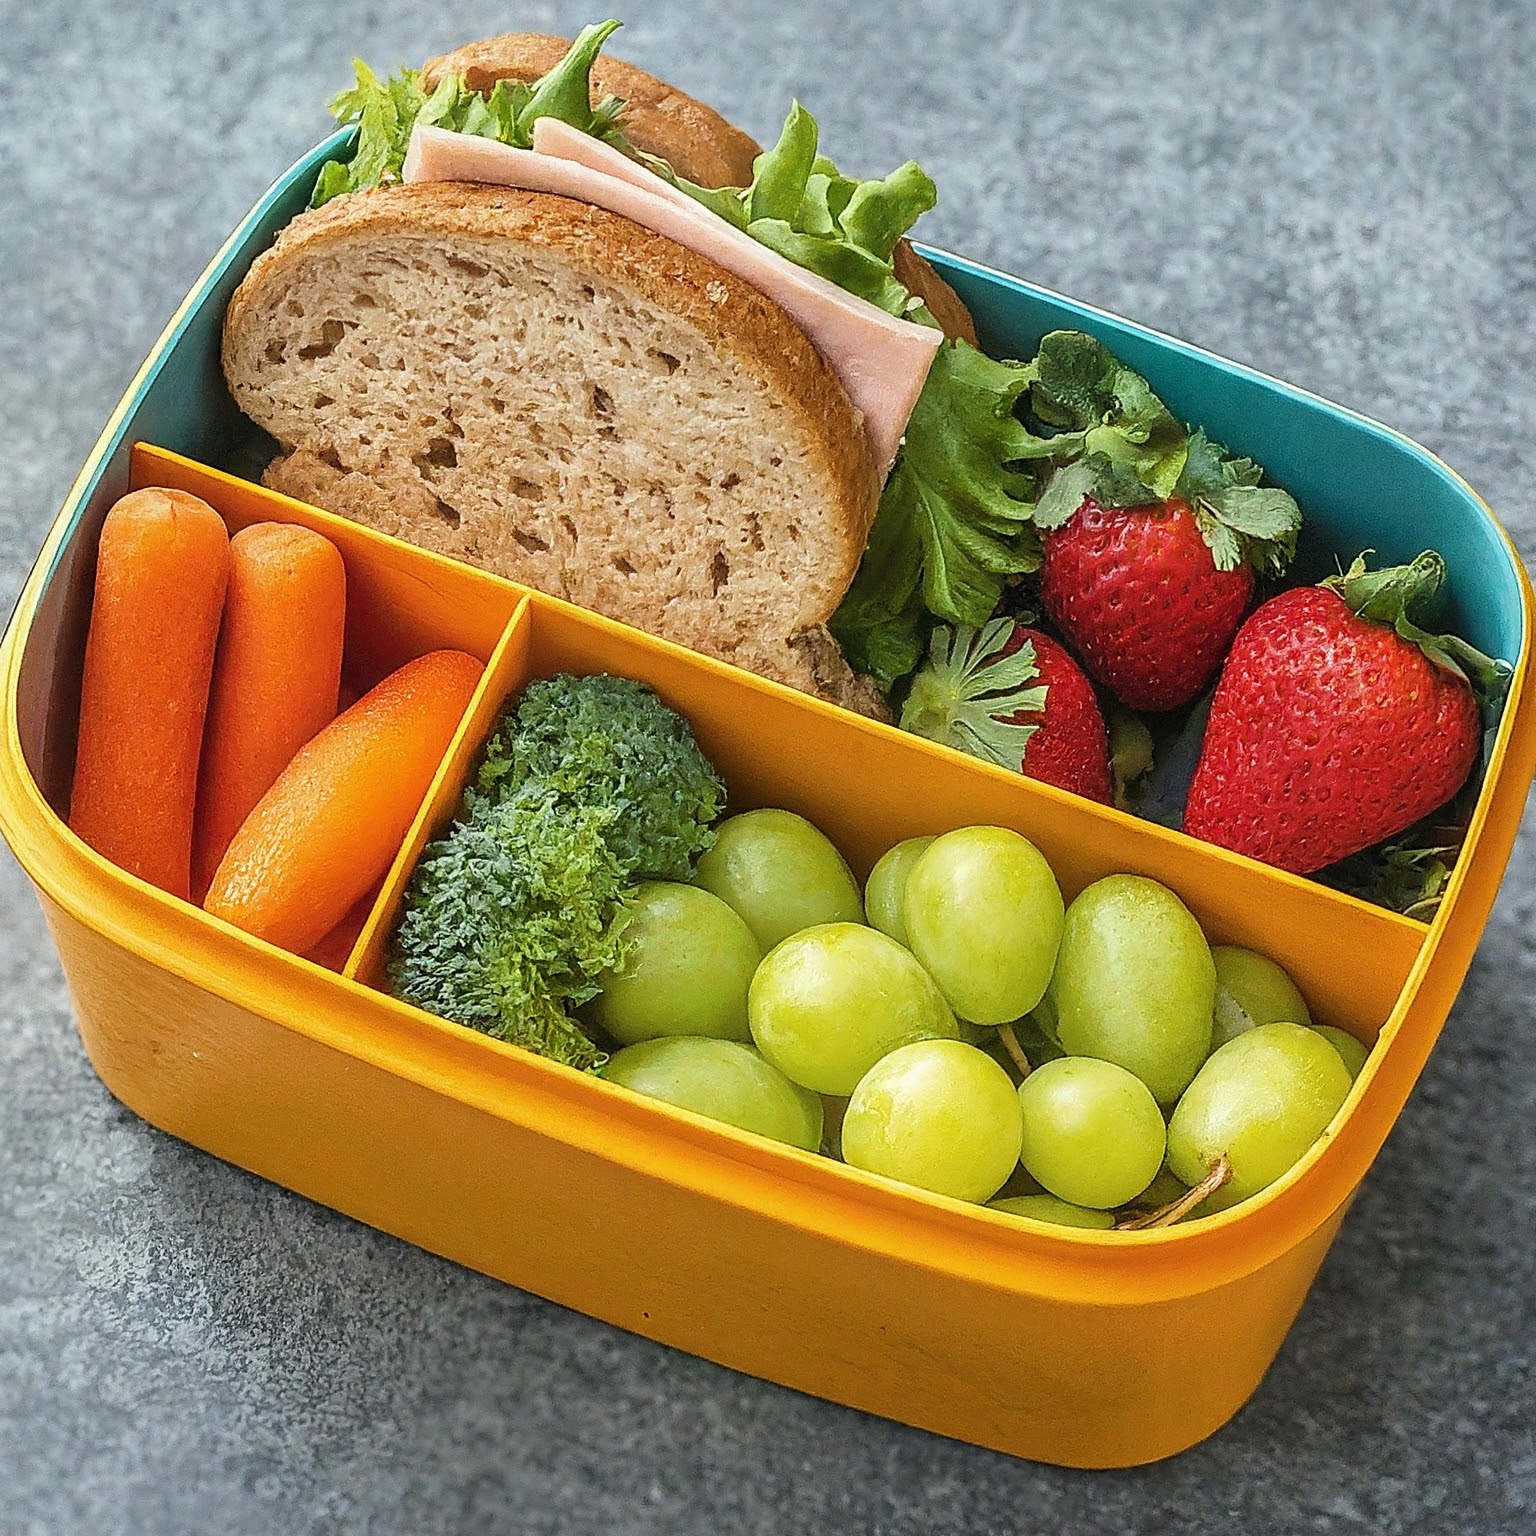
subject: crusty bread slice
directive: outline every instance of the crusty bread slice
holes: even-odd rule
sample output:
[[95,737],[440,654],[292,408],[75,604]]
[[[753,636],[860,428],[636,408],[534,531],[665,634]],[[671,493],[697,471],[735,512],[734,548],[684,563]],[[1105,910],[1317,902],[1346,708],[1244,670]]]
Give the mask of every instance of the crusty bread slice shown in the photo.
[[[666,160],[680,176],[704,187],[745,186],[751,181],[753,162],[762,150],[757,142],[710,107],[631,64],[604,53],[596,60],[590,77],[592,103],[611,93],[626,100],[622,123],[625,135],[637,149]],[[536,33],[513,33],[468,44],[424,63],[420,83],[429,92],[448,74],[457,74],[471,90],[488,95],[501,79],[532,83],[557,65],[572,45],[567,39]],[[895,274],[908,290],[922,299],[946,335],[978,344],[973,317],[952,287],[903,238],[892,253]]]
[[701,256],[602,209],[555,196],[459,183],[398,186],[339,198],[295,220],[243,280],[226,311],[223,370],[236,403],[282,445],[266,482],[336,512],[838,702],[878,713],[877,694],[851,672],[822,627],[854,577],[878,500],[879,480],[860,419],[835,374],[796,324],[773,301]]

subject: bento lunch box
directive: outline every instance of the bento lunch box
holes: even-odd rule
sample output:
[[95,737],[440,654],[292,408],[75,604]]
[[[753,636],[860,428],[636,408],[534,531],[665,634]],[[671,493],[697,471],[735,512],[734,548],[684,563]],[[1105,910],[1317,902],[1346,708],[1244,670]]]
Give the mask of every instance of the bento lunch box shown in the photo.
[[[262,446],[226,394],[217,360],[222,311],[252,259],[305,204],[319,165],[348,141],[339,133],[303,159],[258,203],[193,288],[110,419],[51,531],[0,646],[5,737],[0,756],[0,828],[37,890],[60,953],[89,1060],[117,1098],[162,1130],[411,1243],[629,1330],[803,1391],[1019,1456],[1081,1467],[1129,1466],[1174,1454],[1215,1431],[1253,1394],[1299,1308],[1358,1185],[1401,1110],[1458,992],[1509,856],[1536,761],[1536,717],[1526,697],[1533,594],[1519,558],[1487,507],[1454,473],[1412,442],[1352,413],[1154,332],[960,259],[925,250],[969,305],[993,355],[1026,356],[1046,330],[1091,331],[1150,381],[1176,414],[1263,463],[1308,514],[1297,573],[1303,580],[1368,546],[1390,561],[1438,547],[1450,565],[1451,627],[1514,666],[1511,687],[1464,849],[1433,921],[1417,922],[872,722],[498,578],[405,545],[250,483]],[[612,672],[642,679],[685,716],[730,787],[732,809],[782,805],[822,826],[862,877],[895,840],[981,822],[1015,827],[1045,852],[1067,897],[1109,872],[1142,872],[1174,888],[1216,942],[1253,946],[1286,966],[1322,1021],[1376,1044],[1335,1124],[1287,1176],[1234,1211],[1167,1230],[1110,1233],[1045,1227],[893,1183],[671,1108],[425,1014],[381,990],[389,935],[418,850],[448,821],[489,724],[527,679],[562,672]],[[456,646],[487,661],[486,672],[389,875],[337,970],[274,949],[112,867],[66,828],[79,683],[100,521],[117,496],[142,485],[178,486],[208,499],[232,528],[271,518],[320,529],[340,547],[349,575],[345,675],[360,688],[425,650]]]

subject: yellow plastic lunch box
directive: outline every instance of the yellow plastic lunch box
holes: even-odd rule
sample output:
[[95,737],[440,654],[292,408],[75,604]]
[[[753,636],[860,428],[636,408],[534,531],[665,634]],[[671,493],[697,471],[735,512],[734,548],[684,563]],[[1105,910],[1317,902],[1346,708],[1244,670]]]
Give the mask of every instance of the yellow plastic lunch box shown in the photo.
[[[1146,376],[1175,412],[1265,463],[1309,513],[1302,572],[1368,545],[1395,559],[1432,544],[1447,556],[1459,630],[1514,671],[1465,849],[1432,923],[1416,922],[912,737],[263,490],[237,474],[259,465],[259,446],[223,391],[218,332],[228,293],[298,208],[340,135],[306,157],[257,205],[195,286],[112,417],[46,541],[0,646],[5,737],[0,759],[0,828],[37,889],[63,963],[89,1059],[114,1095],[159,1128],[404,1240],[627,1329],[797,1389],[1019,1456],[1082,1467],[1127,1466],[1171,1455],[1210,1435],[1252,1395],[1291,1324],[1354,1193],[1412,1089],[1461,984],[1511,849],[1536,760],[1536,717],[1525,698],[1533,601],[1522,563],[1483,503],[1444,466],[1403,438],[1325,402],[1113,317],[939,253],[928,253],[968,302],[994,355],[1024,355],[1047,329],[1089,329]],[[1016,827],[1046,853],[1067,895],[1117,870],[1150,874],[1178,891],[1215,942],[1249,944],[1285,965],[1324,1021],[1377,1044],[1333,1128],[1284,1179],[1232,1212],[1162,1231],[1106,1233],[1040,1226],[925,1193],[692,1116],[427,1015],[378,989],[388,935],[417,852],[454,812],[465,775],[492,720],[525,680],[565,670],[641,678],[685,716],[729,785],[733,808],[778,805],[803,813],[830,834],[861,876],[895,840],[979,822]],[[232,527],[270,518],[320,528],[341,548],[350,584],[346,675],[359,688],[425,650],[456,646],[488,662],[482,683],[352,950],[334,971],[259,942],[112,867],[64,825],[96,541],[104,511],[125,489],[174,485],[204,496]]]

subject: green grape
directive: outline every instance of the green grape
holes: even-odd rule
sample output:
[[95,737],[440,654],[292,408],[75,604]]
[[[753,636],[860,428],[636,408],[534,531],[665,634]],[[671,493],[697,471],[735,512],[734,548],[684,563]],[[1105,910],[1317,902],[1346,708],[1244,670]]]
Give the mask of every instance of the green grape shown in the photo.
[[1016,1196],[990,1201],[987,1208],[1051,1224],[1091,1229],[1110,1230],[1115,1226],[1115,1217],[1110,1211],[1088,1208],[1073,1204],[1048,1193],[1044,1194]]
[[1352,1081],[1357,1078],[1369,1055],[1369,1047],[1347,1032],[1334,1026],[1312,1025],[1312,1029],[1332,1044],[1340,1056],[1349,1072]]
[[1211,952],[1217,983],[1214,1011],[1213,1050],[1255,1025],[1276,1022],[1290,1022],[1310,1026],[1311,1018],[1306,1002],[1287,973],[1276,962],[1256,952],[1235,946],[1213,946]]
[[1074,1204],[1107,1210],[1132,1200],[1152,1182],[1162,1164],[1166,1149],[1165,1124],[1152,1094],[1137,1076],[1114,1063],[1089,1057],[1063,1057],[1034,1070],[1017,1088],[1023,1119],[1021,1162],[1048,1192]]
[[975,826],[941,835],[923,852],[908,873],[902,913],[912,951],[932,975],[957,1015],[974,1023],[997,1025],[1018,1019],[1038,1004],[1049,982],[1062,932],[1063,900],[1055,878],[1040,851],[1018,833],[999,827]]
[[703,1036],[748,1041],[747,991],[761,954],[748,926],[722,901],[705,891],[673,882],[645,882],[636,889],[631,901],[632,919],[625,933],[627,956],[620,969],[597,978],[602,990],[585,1008],[584,1015],[622,1046],[661,1036]]
[[862,923],[864,917],[859,888],[845,860],[828,838],[806,819],[786,810],[762,809],[736,815],[721,823],[712,846],[700,857],[692,883],[722,899],[744,919],[764,953],[795,932],[811,926],[832,922]]
[[824,1124],[820,1097],[792,1083],[749,1046],[722,1039],[674,1036],[651,1039],[625,1047],[611,1058],[601,1072],[604,1077],[637,1092],[769,1138],[812,1151],[819,1149]]
[[1062,942],[1050,990],[1058,1042],[1067,1056],[1093,1056],[1116,1063],[1139,1076],[1161,1104],[1173,1104],[1206,1058],[1212,1034],[1215,972],[1208,945],[1197,921],[1174,893],[1154,880],[1132,875],[1114,875],[1093,883],[1077,896],[1067,911]]
[[784,940],[764,958],[752,979],[747,1001],[751,1035],[764,1056],[795,1082],[826,1095],[849,1095],[869,1069],[886,1053],[918,1039],[958,1037],[956,1022],[934,982],[908,950],[877,930],[850,922],[811,927]]
[[1020,1107],[1008,1074],[985,1053],[956,1040],[934,1039],[905,1045],[883,1056],[859,1081],[846,1108],[841,1137],[843,1159],[850,1165],[954,1198],[978,1202],[994,1196],[1018,1163],[1021,1129]]
[[906,839],[891,847],[876,863],[865,885],[864,904],[868,923],[903,945],[909,942],[902,911],[907,876],[919,857],[934,840],[931,835]]
[[996,1199],[1018,1197],[1028,1195],[1037,1195],[1045,1193],[1042,1187],[1022,1166],[1018,1164],[999,1191]]
[[1231,1181],[1200,1209],[1202,1215],[1255,1194],[1286,1172],[1310,1147],[1341,1107],[1350,1089],[1350,1075],[1334,1046],[1313,1029],[1287,1022],[1259,1025],[1237,1036],[1211,1055],[1184,1093],[1172,1115],[1168,1132],[1169,1164],[1176,1176],[1189,1187],[1201,1182],[1223,1154],[1230,1160]]
[[1045,1039],[1052,1041],[1057,1039],[1059,1028],[1054,1002],[1048,990],[1025,1020],[1033,1032]]

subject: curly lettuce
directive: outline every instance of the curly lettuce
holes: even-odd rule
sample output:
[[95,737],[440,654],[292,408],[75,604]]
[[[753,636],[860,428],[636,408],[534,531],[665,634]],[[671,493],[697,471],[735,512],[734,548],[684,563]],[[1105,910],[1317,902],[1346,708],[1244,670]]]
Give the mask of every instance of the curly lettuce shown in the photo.
[[638,157],[659,174],[737,228],[795,264],[821,276],[892,315],[934,324],[924,305],[895,276],[892,261],[894,247],[937,199],[934,184],[915,162],[907,162],[884,178],[865,180],[848,177],[819,152],[819,129],[814,117],[796,101],[792,106],[775,145],[755,158],[751,183],[745,188],[705,188],[678,177],[664,161],[652,156]]
[[1008,578],[1038,567],[1040,546],[1030,522],[1038,478],[1027,461],[1039,455],[1041,445],[1015,416],[1015,405],[1029,382],[1029,370],[991,360],[964,341],[954,341],[938,351],[907,428],[903,449],[884,489],[866,550],[853,583],[828,625],[852,666],[888,692],[921,661],[933,620],[979,629],[992,616]]
[[416,123],[479,136],[522,148],[531,148],[534,121],[551,116],[632,153],[618,125],[624,101],[607,95],[594,107],[590,102],[590,71],[599,51],[621,23],[611,20],[584,28],[560,63],[535,83],[500,80],[488,96],[472,90],[456,75],[446,75],[429,95],[421,88],[419,71],[404,68],[383,81],[360,59],[354,59],[355,85],[332,100],[329,111],[341,125],[357,124],[360,132],[350,161],[329,160],[321,169],[311,199],[311,207],[320,207],[333,197],[398,180]]

